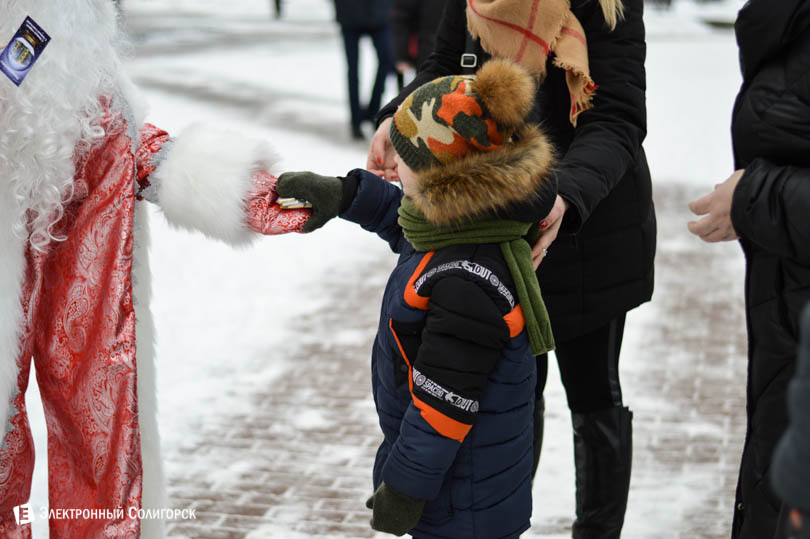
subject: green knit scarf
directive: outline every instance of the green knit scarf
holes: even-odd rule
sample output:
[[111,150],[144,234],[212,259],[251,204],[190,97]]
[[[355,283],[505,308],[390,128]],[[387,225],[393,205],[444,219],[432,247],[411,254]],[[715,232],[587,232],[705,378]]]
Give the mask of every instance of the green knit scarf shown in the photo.
[[532,225],[515,221],[490,218],[473,219],[461,224],[445,227],[438,227],[428,222],[409,197],[403,197],[399,210],[398,222],[403,229],[405,237],[417,251],[430,251],[457,244],[475,244],[498,243],[512,276],[523,313],[532,353],[538,355],[554,349],[554,342],[548,315],[541,293],[537,277],[532,264],[531,249],[528,242],[524,239]]

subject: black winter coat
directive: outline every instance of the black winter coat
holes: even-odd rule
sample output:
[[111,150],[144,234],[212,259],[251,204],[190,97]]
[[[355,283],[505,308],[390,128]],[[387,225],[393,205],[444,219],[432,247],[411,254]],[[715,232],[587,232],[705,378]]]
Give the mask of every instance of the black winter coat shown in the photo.
[[375,29],[386,26],[390,24],[391,0],[334,0],[337,21],[343,28],[351,30],[366,30]]
[[762,539],[774,536],[781,501],[770,488],[769,469],[775,445],[787,427],[786,391],[795,368],[800,311],[810,298],[810,2],[802,0],[751,0],[740,12],[735,26],[740,52],[743,83],[734,108],[732,131],[736,169],[746,169],[733,196],[731,218],[746,257],[746,309],[749,344],[749,369],[747,393],[748,427],[737,492],[733,537]]
[[[561,232],[538,271],[539,278],[557,342],[564,342],[597,328],[652,297],[656,226],[649,169],[641,143],[646,136],[645,73],[644,65],[646,50],[642,0],[625,0],[625,18],[612,33],[608,30],[598,0],[572,0],[572,10],[582,24],[587,36],[591,76],[599,86],[594,99],[594,108],[580,115],[576,129],[569,122],[570,99],[563,70],[548,64],[548,74],[537,93],[533,121],[540,123],[558,150],[559,160],[556,173],[560,195],[570,203]],[[439,31],[435,50],[413,82],[393,101],[381,110],[378,120],[393,114],[398,104],[418,86],[437,77],[461,72],[460,61],[468,42],[464,0],[449,0]],[[547,214],[528,203],[512,208],[508,216],[518,220],[539,222]],[[476,41],[473,46],[481,64],[488,56]]]
[[804,310],[801,322],[801,342],[796,373],[789,390],[789,403],[791,422],[789,427],[777,448],[773,463],[773,486],[782,499],[792,507],[799,509],[805,514],[805,518],[810,518],[810,303]]
[[[391,22],[393,35],[395,60],[409,62],[419,68],[432,52],[434,48],[437,33],[447,0],[394,0],[391,13]],[[410,39],[412,35],[417,36],[417,54],[414,58],[410,53]]]

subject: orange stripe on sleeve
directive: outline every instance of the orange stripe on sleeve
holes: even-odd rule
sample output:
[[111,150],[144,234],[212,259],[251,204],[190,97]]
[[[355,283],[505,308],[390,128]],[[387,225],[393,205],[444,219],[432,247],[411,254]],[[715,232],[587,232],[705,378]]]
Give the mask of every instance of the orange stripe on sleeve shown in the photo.
[[418,295],[415,290],[414,285],[416,280],[422,272],[427,264],[435,253],[435,251],[430,251],[424,255],[405,287],[404,298],[407,304],[413,308],[424,310],[428,310],[429,301],[430,297],[423,297]]
[[438,433],[447,438],[455,440],[461,444],[473,425],[466,424],[462,423],[447,416],[415,397],[411,391],[415,406],[419,409],[423,417]]
[[521,306],[518,304],[512,311],[503,317],[509,329],[511,338],[513,338],[520,334],[525,326],[525,318]]

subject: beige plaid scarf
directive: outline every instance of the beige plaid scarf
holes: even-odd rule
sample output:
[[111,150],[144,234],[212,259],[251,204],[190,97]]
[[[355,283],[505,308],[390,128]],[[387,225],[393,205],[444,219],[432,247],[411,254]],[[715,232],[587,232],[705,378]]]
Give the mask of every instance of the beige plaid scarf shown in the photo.
[[575,126],[578,115],[592,107],[591,99],[597,87],[589,74],[587,42],[582,26],[570,9],[569,0],[467,0],[467,23],[472,36],[480,39],[483,48],[493,56],[511,59],[542,79],[545,75],[548,55],[554,54],[553,65],[566,70],[566,80],[571,98],[570,121]]

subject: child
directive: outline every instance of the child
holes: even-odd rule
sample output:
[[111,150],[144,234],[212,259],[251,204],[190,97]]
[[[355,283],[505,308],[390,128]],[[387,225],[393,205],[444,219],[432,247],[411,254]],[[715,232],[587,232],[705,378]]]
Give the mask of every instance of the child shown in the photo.
[[524,125],[536,91],[533,79],[521,68],[505,60],[492,60],[474,76],[443,77],[417,88],[398,109],[391,130],[403,191],[368,172],[356,169],[341,179],[301,172],[285,173],[279,180],[279,196],[310,200],[314,213],[302,230],[310,232],[338,214],[385,238],[400,257],[385,290],[379,327],[372,356],[372,388],[384,439],[377,454],[373,475],[375,492],[366,505],[373,509],[372,528],[397,535],[409,532],[415,537],[514,538],[528,528],[531,512],[532,424],[536,370],[534,355],[552,349],[552,337],[525,235],[538,227],[498,218],[514,204],[534,196],[543,198],[551,210],[557,187],[550,175],[552,150],[541,131]]

